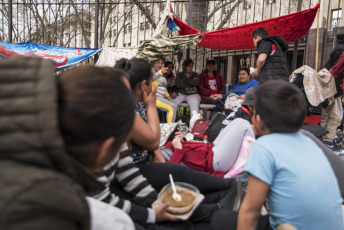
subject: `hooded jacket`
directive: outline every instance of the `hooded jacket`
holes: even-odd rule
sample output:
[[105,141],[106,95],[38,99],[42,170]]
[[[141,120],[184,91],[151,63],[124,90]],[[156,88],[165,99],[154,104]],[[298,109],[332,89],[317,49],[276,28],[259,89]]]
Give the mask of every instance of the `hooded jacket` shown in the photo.
[[270,41],[275,45],[276,49],[274,50],[269,54],[268,55],[264,65],[261,70],[259,78],[259,84],[261,84],[268,80],[276,80],[281,79],[287,81],[289,80],[289,74],[290,76],[286,55],[286,53],[285,53],[288,49],[288,43],[280,36],[270,36],[264,38],[259,41],[257,45],[258,49],[258,56],[260,53],[260,48],[262,44],[266,41]]
[[[210,99],[209,97],[211,94],[211,89],[209,85],[209,77],[207,69],[206,69],[200,74],[199,78],[200,78],[199,86],[199,90],[201,98],[205,100],[209,100]],[[223,77],[216,69],[214,72],[214,76],[216,83],[217,89],[217,93],[220,94],[225,94],[226,92],[226,85]]]
[[57,114],[57,87],[55,73],[55,62],[38,58],[17,57],[0,60],[0,128],[1,132],[0,145],[0,228],[8,230],[13,229],[19,230],[24,229],[47,229],[51,230],[72,229],[90,229],[90,217],[88,205],[85,198],[85,191],[95,190],[101,187],[89,171],[67,154],[59,130]]

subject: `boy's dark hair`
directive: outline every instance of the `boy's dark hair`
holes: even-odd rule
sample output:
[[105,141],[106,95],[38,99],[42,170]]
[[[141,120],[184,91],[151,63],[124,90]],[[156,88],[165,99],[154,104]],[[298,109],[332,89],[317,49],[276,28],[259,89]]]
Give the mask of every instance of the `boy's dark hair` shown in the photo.
[[252,37],[255,38],[258,36],[261,36],[259,37],[263,38],[268,36],[268,32],[262,27],[257,28],[254,32],[253,31]]
[[94,164],[94,157],[101,144],[107,139],[111,137],[115,137],[115,142],[112,147],[114,151],[119,149],[122,143],[124,143],[133,125],[135,105],[130,89],[124,83],[126,73],[122,70],[111,68],[102,68],[91,66],[84,66],[71,69],[63,74],[59,79],[59,118],[61,130],[65,141],[68,153],[88,168],[92,168]]
[[118,62],[117,63],[115,67],[118,68],[125,70],[129,73],[129,80],[131,88],[133,91],[135,89],[137,85],[139,85],[142,81],[146,80],[148,83],[152,76],[152,70],[150,65],[147,61],[143,59],[134,58],[130,60],[124,59],[122,59]]
[[206,66],[208,66],[210,64],[215,65],[216,63],[217,62],[213,59],[211,59],[206,62]]
[[187,59],[183,61],[182,66],[183,70],[185,70],[185,69],[188,65],[192,63],[193,65],[194,63],[192,59]]
[[172,64],[172,68],[173,70],[174,66],[173,62],[169,61],[165,61],[164,63],[164,67],[168,67],[171,63]]
[[304,97],[301,92],[299,88],[290,83],[280,80],[270,80],[261,85],[258,86],[255,92],[255,117],[258,113],[261,118],[271,133],[290,133],[297,132],[301,127],[303,123],[307,110],[307,105]]

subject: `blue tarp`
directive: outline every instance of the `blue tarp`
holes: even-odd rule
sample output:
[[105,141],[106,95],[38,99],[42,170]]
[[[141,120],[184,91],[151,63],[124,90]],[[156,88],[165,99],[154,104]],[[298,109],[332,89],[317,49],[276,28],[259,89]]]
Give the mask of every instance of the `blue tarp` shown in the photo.
[[58,71],[63,69],[77,64],[91,57],[101,51],[103,49],[74,48],[66,47],[54,46],[39,44],[31,42],[21,43],[12,43],[0,42],[0,55],[5,57],[22,55],[27,56],[35,56],[47,59],[51,59],[57,63],[56,67]]

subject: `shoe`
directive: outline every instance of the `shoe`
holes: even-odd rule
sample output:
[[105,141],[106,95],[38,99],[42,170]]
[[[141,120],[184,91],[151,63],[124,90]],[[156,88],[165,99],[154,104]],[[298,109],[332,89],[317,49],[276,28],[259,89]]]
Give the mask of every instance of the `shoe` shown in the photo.
[[333,151],[340,151],[340,147],[339,147],[334,143],[330,141],[325,142],[323,143]]
[[233,179],[231,187],[229,192],[227,193],[225,197],[221,199],[219,206],[223,208],[224,209],[231,209],[235,211],[238,211],[239,209],[244,196],[244,190],[240,181],[236,178],[234,179]]

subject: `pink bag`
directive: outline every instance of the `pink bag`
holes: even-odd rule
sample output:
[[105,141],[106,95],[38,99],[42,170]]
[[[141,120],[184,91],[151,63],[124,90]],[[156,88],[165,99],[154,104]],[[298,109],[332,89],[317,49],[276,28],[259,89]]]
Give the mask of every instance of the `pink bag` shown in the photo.
[[224,175],[224,178],[230,178],[234,176],[243,172],[244,171],[244,167],[247,162],[249,158],[252,146],[255,141],[255,139],[249,136],[245,136],[243,139],[239,153],[237,158],[234,164],[230,170]]

